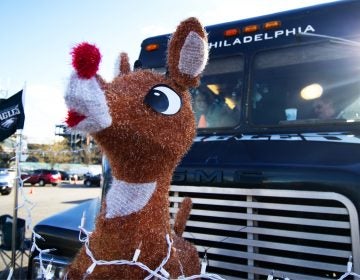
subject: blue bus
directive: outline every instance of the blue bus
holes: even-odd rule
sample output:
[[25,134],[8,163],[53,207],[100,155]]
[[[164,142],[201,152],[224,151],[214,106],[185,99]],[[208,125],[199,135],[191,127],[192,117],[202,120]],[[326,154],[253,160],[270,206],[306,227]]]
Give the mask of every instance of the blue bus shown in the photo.
[[[178,167],[173,178],[173,184],[182,186],[184,194],[195,197],[195,205],[187,229],[187,237],[198,246],[198,250],[210,260],[210,271],[242,279],[263,279],[272,269],[275,276],[293,279],[338,279],[346,269],[344,265],[351,255],[356,273],[360,272],[359,220],[360,202],[360,1],[338,1],[320,5],[253,18],[219,24],[206,27],[209,39],[210,56],[199,87],[192,90],[194,114],[198,123],[197,136],[191,149]],[[167,44],[170,34],[148,38],[143,41],[138,66],[164,72]],[[222,206],[217,205],[213,217],[204,216],[199,209],[213,210],[211,205],[196,204],[197,199],[204,199],[204,192],[206,198],[223,201]],[[201,228],[201,222],[212,220],[222,227]],[[235,216],[230,220],[216,218],[220,212]],[[231,245],[227,242],[219,242],[233,237]],[[231,206],[234,200],[243,201],[235,206]],[[243,230],[236,231],[236,225],[243,226]],[[192,190],[190,194],[185,191],[187,187]],[[210,252],[203,248],[213,248]],[[205,239],[213,240],[207,244]]]
[[[360,273],[360,93],[360,0],[346,0],[205,27],[209,36],[210,57],[199,86],[191,91],[195,116],[198,126],[197,135],[192,146],[175,171],[170,192],[170,213],[175,214],[183,197],[190,196],[193,201],[193,208],[183,236],[194,243],[202,260],[204,271],[217,274],[225,279],[341,279],[347,273]],[[40,245],[44,248],[56,248],[57,252],[42,256],[43,263],[51,262],[56,269],[55,280],[80,247],[77,226],[84,210],[88,214],[87,229],[92,229],[99,205],[97,201],[90,201],[41,222],[34,229],[46,240]],[[144,39],[136,66],[166,73],[165,62],[169,34]],[[40,256],[32,255],[29,262],[29,278],[39,279]],[[105,159],[103,178],[103,198],[111,179],[111,171]]]

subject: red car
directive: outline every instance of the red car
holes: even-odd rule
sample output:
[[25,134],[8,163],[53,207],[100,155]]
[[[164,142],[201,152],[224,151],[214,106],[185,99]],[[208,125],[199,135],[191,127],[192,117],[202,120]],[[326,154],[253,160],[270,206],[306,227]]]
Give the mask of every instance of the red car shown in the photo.
[[55,170],[41,169],[37,169],[28,174],[22,174],[21,177],[24,182],[25,183],[29,183],[33,185],[37,184],[37,182],[40,186],[44,186],[47,184],[51,184],[54,186],[58,185],[61,181],[61,175],[59,171]]

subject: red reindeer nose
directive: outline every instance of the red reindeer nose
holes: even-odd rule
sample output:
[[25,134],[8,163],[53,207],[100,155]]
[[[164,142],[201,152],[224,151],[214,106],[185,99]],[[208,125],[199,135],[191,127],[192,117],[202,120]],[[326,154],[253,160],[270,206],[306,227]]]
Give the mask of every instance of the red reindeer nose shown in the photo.
[[87,117],[81,114],[80,114],[73,110],[69,110],[67,114],[67,116],[65,121],[68,126],[70,128],[75,126]]
[[101,59],[101,55],[99,49],[94,45],[85,42],[80,44],[73,49],[71,53],[72,57],[72,64],[80,78],[89,79],[95,75],[98,70],[98,67]]

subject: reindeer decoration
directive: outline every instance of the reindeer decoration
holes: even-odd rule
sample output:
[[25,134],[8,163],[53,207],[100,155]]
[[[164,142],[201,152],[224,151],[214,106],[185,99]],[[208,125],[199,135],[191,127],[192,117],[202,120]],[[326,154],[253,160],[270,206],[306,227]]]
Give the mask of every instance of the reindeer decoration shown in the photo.
[[[110,84],[96,74],[101,56],[97,48],[87,43],[83,43],[74,48],[72,63],[76,71],[71,77],[65,99],[69,112],[66,120],[69,127],[91,134],[109,160],[113,175],[113,183],[104,200],[94,230],[89,239],[89,248],[95,260],[132,260],[136,248],[141,250],[138,260],[152,270],[156,270],[170,251],[169,257],[163,268],[170,278],[200,274],[199,258],[195,247],[181,237],[191,208],[191,199],[184,200],[176,220],[173,233],[171,233],[168,194],[173,170],[191,145],[195,134],[195,123],[188,88],[198,86],[199,77],[207,62],[207,39],[205,31],[196,18],[189,18],[181,23],[169,41],[167,60],[168,71],[165,75],[149,70],[138,70],[131,72],[127,54],[121,53],[120,73]],[[94,265],[84,245],[68,269],[67,279],[148,279],[155,275],[135,265]],[[93,264],[93,269],[90,275],[87,271]],[[166,240],[168,234],[172,243]]]

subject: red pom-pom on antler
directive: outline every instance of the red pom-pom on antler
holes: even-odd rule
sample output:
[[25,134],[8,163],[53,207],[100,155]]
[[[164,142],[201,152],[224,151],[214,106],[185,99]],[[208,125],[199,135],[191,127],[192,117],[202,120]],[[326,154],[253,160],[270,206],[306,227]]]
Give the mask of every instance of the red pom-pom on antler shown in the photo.
[[101,55],[99,49],[94,45],[84,42],[75,47],[71,52],[72,56],[72,64],[80,78],[89,79],[95,75],[98,70],[99,64],[101,59]]

